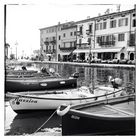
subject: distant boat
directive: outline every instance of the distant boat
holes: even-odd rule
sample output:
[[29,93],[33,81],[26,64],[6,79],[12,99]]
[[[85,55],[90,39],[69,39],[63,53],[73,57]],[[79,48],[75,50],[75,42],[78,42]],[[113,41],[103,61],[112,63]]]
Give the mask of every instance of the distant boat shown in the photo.
[[77,105],[69,106],[60,106],[57,111],[60,116],[61,114],[62,118],[62,135],[77,135],[79,136],[84,135],[88,136],[95,135],[135,135],[135,107],[135,96],[134,94],[132,95],[126,95],[107,99],[93,102],[81,103]]
[[42,110],[53,110],[57,109],[57,107],[63,104],[70,105],[81,103],[85,103],[91,101],[93,102],[97,100],[101,100],[107,98],[111,98],[122,95],[122,93],[125,94],[123,89],[116,89],[108,87],[104,88],[97,88],[93,91],[95,92],[93,94],[88,87],[83,86],[83,87],[72,89],[62,90],[44,91],[36,91],[11,93],[7,93],[6,96],[11,98],[10,103],[10,104],[12,108],[15,112],[19,113]]

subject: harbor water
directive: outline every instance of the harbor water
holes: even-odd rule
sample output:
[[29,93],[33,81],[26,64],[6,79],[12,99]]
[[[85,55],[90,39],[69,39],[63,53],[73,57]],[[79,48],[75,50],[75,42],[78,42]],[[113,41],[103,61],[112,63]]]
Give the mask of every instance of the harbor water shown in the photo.
[[[100,67],[95,67],[77,66],[65,64],[44,64],[40,63],[36,64],[35,63],[28,66],[27,65],[27,69],[38,69],[38,70],[42,67],[54,68],[56,72],[60,74],[62,77],[67,78],[71,76],[74,72],[79,72],[78,84],[79,88],[81,86],[87,86],[92,88],[103,85],[104,86],[108,86],[106,85],[110,84],[108,80],[108,76],[111,76],[115,78],[117,77],[121,78],[123,82],[122,86],[126,86],[131,83],[131,84],[135,85],[135,68],[120,68]],[[52,114],[54,112],[37,112],[25,114],[16,114],[12,109],[9,104],[8,99],[5,99],[5,134],[6,136],[11,135],[35,135],[56,136],[61,136],[61,118],[55,113],[51,119],[37,132],[36,131]]]

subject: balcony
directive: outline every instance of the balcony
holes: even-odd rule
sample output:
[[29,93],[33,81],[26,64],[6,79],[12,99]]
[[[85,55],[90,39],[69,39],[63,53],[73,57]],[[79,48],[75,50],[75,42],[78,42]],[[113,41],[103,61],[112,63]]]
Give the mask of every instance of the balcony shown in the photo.
[[131,46],[136,46],[136,44],[135,40],[130,40],[126,43],[128,43],[128,46],[133,47]]
[[77,31],[76,34],[78,36],[82,36],[84,34],[80,31]]
[[53,40],[49,42],[54,45],[56,44],[56,40],[54,38]]
[[90,46],[86,43],[81,43],[83,44],[77,44],[77,49],[88,49],[89,47]]
[[47,47],[48,46],[50,42],[53,46],[54,45],[56,44],[56,39],[51,39],[53,40],[48,40],[44,41],[44,43]]
[[44,41],[44,43],[47,47],[49,45],[49,41]]
[[90,36],[92,35],[92,31],[88,29],[87,31],[86,29],[86,34]]
[[99,42],[99,46],[103,46],[112,45],[114,46],[115,45],[115,41],[109,41],[105,42]]
[[76,46],[72,47],[60,47],[58,48],[62,51],[72,51],[76,49]]
[[52,49],[48,49],[47,51],[46,49],[46,54],[52,54],[56,53],[56,50],[54,49],[50,50]]

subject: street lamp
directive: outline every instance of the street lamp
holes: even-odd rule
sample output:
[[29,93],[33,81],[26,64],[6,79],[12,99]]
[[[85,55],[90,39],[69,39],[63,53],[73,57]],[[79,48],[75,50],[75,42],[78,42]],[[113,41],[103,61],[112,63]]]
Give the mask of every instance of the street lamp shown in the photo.
[[15,44],[16,48],[16,61],[17,59],[17,49],[18,43],[17,40]]

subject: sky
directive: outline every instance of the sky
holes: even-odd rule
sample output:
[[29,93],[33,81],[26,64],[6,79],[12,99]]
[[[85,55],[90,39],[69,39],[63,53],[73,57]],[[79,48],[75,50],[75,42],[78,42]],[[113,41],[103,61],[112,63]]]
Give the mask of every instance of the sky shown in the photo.
[[[42,28],[49,26],[56,25],[58,22],[63,23],[69,21],[77,21],[82,20],[87,18],[87,16],[93,17],[98,16],[99,12],[102,15],[109,8],[111,12],[115,12],[117,8],[117,6],[115,2],[114,5],[106,5],[109,4],[114,4],[112,3],[101,3],[98,1],[85,0],[87,1],[79,0],[46,0],[44,1],[40,0],[40,2],[35,0],[29,1],[25,0],[23,1],[21,0],[20,3],[12,1],[7,3],[7,15],[6,42],[10,44],[11,47],[10,52],[15,53],[17,47],[17,49],[18,55],[22,55],[23,53],[27,55],[31,54],[33,50],[38,49],[40,49],[40,33],[39,29]],[[127,10],[134,8],[134,3],[123,3],[120,8],[122,10],[120,11]],[[17,5],[9,5],[11,4],[19,4]]]

